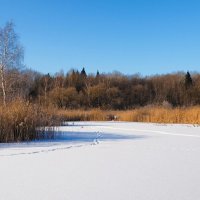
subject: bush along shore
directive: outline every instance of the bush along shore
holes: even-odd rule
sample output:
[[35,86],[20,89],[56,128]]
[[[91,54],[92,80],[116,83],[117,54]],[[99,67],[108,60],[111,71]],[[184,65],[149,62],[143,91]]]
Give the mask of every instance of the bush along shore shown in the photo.
[[38,105],[34,104],[21,100],[17,100],[14,102],[12,102],[5,106],[0,106],[0,142],[11,142],[28,141],[38,139],[46,138],[50,136],[52,137],[53,136],[53,132],[51,130],[51,134],[46,134],[46,127],[52,127],[56,125],[59,125],[59,120],[52,109],[44,108]]

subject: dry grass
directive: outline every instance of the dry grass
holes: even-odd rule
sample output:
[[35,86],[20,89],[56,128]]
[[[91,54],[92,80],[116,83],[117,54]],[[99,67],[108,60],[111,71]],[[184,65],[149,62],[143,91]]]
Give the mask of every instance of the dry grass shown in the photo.
[[157,107],[151,106],[153,107],[147,107],[124,111],[106,111],[98,109],[83,111],[85,110],[59,110],[57,115],[61,116],[64,121],[98,121],[115,120],[122,121],[141,122],[164,123],[177,123],[196,124],[200,124],[200,107],[175,108],[169,108]]
[[[52,124],[56,122],[53,112],[48,109],[41,108],[40,106],[32,104],[30,104],[26,102],[21,100],[16,101],[9,104],[5,107],[4,106],[0,106],[0,142],[10,142],[27,141],[40,138],[44,136],[45,135],[44,131],[42,132],[46,126],[49,126],[54,125]],[[40,129],[40,131],[38,131],[38,126]]]
[[107,121],[114,120],[123,121],[142,122],[165,123],[179,123],[196,124],[200,124],[200,107],[176,108],[167,108],[150,106],[126,111],[107,111],[98,109],[86,110],[58,110],[51,107],[43,108],[39,106],[34,104],[30,104],[22,100],[18,100],[9,104],[5,107],[0,105],[0,142],[7,142],[26,141],[47,137],[49,136],[45,132],[45,127],[57,125],[62,121]]
[[114,114],[114,111],[106,111],[98,109],[93,109],[91,110],[58,110],[57,113],[63,120],[64,121],[105,121],[111,119]]
[[151,108],[141,108],[129,111],[120,112],[119,115],[120,120],[125,121],[143,122],[162,123],[175,123],[196,124],[200,124],[200,107],[179,108],[171,108],[153,107]]

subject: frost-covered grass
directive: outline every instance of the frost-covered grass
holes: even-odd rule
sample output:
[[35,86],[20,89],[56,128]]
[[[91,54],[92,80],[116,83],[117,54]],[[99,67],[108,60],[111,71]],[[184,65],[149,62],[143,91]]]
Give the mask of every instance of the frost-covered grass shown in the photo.
[[0,199],[12,200],[25,199],[33,200],[37,199],[48,200],[67,200],[65,199],[74,200],[103,200],[120,200],[124,199],[129,200],[162,200],[196,200],[200,198],[200,192],[199,188],[200,182],[200,127],[189,125],[170,125],[140,123],[108,122],[76,122],[57,128],[57,133],[54,140],[47,140],[38,142],[14,144],[0,144],[0,190],[1,192]]

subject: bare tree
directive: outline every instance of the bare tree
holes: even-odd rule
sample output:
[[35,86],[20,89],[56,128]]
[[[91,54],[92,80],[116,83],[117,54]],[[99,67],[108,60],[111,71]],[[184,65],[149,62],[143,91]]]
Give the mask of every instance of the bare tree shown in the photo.
[[7,86],[6,73],[9,73],[9,70],[16,68],[18,68],[21,66],[21,62],[23,58],[23,49],[19,42],[18,41],[18,37],[14,29],[14,25],[12,22],[8,22],[5,26],[6,27],[0,28],[0,78],[2,91],[3,99],[3,104],[6,105],[7,97]]

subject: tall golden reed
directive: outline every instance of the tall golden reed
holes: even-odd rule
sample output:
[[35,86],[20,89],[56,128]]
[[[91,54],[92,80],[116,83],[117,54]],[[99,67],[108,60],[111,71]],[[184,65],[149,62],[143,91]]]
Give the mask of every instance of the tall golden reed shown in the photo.
[[99,121],[114,120],[121,121],[140,122],[163,123],[177,123],[184,124],[182,123],[189,124],[200,124],[200,107],[196,107],[176,108],[167,108],[155,106],[150,106],[152,107],[146,107],[123,111],[112,111],[96,109],[88,110],[58,110],[57,114],[62,117],[63,121]]
[[48,109],[41,108],[40,106],[33,104],[28,103],[22,100],[17,100],[14,102],[9,103],[6,107],[4,106],[0,106],[0,142],[10,142],[27,141],[35,139],[40,138],[42,137],[44,132],[42,132],[46,126],[50,126],[54,124],[56,120],[54,119],[56,119],[52,111]]

